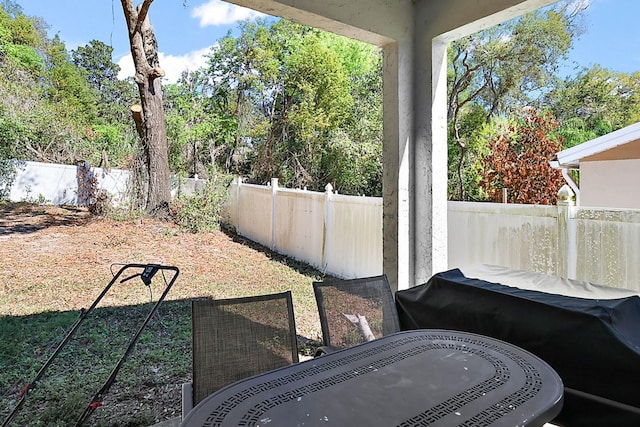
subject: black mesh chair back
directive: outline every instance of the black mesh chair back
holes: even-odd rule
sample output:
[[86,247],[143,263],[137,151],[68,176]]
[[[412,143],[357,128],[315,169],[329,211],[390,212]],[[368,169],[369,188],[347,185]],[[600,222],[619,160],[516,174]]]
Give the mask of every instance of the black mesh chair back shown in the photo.
[[313,283],[315,296],[319,312],[324,345],[332,349],[347,348],[400,330],[394,298],[389,284],[386,275],[348,280],[341,280],[318,282]]
[[195,299],[192,304],[193,357],[193,406],[212,393],[227,385],[242,379],[277,368],[298,362],[295,324],[291,291],[277,294],[217,300],[211,299]]

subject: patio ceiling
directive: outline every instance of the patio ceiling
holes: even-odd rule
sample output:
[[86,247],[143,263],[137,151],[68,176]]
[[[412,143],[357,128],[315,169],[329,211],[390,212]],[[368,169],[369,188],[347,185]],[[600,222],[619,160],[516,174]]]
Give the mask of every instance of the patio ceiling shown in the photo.
[[434,273],[447,269],[447,146],[446,123],[446,47],[448,42],[536,9],[552,4],[555,0],[230,0],[229,2],[376,45],[382,48],[384,81],[383,106],[384,115],[383,180],[383,268],[393,288],[403,289],[426,282]]

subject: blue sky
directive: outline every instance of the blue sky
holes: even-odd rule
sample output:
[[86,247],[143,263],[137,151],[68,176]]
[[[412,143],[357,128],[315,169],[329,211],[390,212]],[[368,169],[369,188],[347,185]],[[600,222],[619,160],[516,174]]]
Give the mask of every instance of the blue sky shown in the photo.
[[[204,64],[203,54],[230,30],[236,29],[237,21],[257,16],[256,12],[216,0],[187,0],[184,8],[182,0],[156,0],[150,7],[151,22],[154,27],[159,46],[161,65],[167,73],[167,80],[175,81],[184,68],[195,69]],[[640,15],[640,0],[575,0],[589,4],[585,14],[586,33],[574,44],[567,70],[574,66],[590,66],[596,63],[615,71],[630,73],[640,70],[640,23],[637,19]],[[120,0],[17,0],[26,15],[42,17],[50,26],[49,35],[58,34],[70,50],[96,39],[114,47],[114,62],[119,63],[125,73],[132,73],[128,42]]]
[[640,20],[640,0],[588,0],[589,5],[586,11],[585,22],[586,31],[574,45],[571,55],[571,61],[586,67],[598,64],[613,71],[629,73],[640,71]]
[[[184,68],[195,69],[204,64],[203,54],[229,31],[235,29],[239,20],[251,19],[260,15],[254,11],[217,0],[187,0],[185,8],[183,0],[155,0],[150,8],[150,19],[158,41],[161,65],[167,73],[167,79],[175,82]],[[119,64],[125,73],[133,74],[133,67],[130,54],[126,26],[120,0],[16,0],[26,15],[42,17],[49,25],[49,36],[58,34],[69,50],[85,45],[92,40],[97,39],[113,47],[113,61]],[[139,4],[141,0],[134,0],[134,4]]]

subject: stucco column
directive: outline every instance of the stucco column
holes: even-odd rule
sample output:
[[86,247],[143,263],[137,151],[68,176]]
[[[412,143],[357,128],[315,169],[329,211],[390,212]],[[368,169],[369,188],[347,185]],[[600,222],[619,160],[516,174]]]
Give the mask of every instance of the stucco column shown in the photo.
[[[446,107],[447,87],[447,44],[434,42],[425,32],[414,36],[416,62],[415,73],[415,139],[413,172],[414,186],[413,196],[414,200],[413,213],[415,218],[413,231],[415,264],[411,286],[419,285],[427,281],[434,274],[447,269],[447,178],[448,174],[447,161],[447,111]],[[416,25],[416,31],[425,31],[421,26]]]
[[422,34],[417,34],[410,41],[393,43],[384,47],[384,147],[383,267],[394,289],[403,289],[426,282],[436,272],[447,269],[447,153],[446,114],[446,43],[436,43]]
[[413,256],[411,232],[412,228],[411,201],[412,196],[411,163],[411,150],[413,134],[413,52],[411,43],[408,41],[391,43],[383,47],[383,76],[384,80],[383,107],[384,134],[383,155],[383,268],[393,289],[404,289],[410,286],[412,280]]

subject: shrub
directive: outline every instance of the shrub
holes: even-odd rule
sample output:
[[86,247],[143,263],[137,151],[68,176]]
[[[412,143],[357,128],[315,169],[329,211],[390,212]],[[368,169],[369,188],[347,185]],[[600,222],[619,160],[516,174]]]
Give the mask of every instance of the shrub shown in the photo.
[[209,180],[201,190],[192,195],[180,195],[175,198],[172,203],[171,212],[175,222],[181,228],[191,232],[206,232],[218,230],[222,212],[227,197],[229,184],[233,178],[230,176],[216,176],[213,180]]

